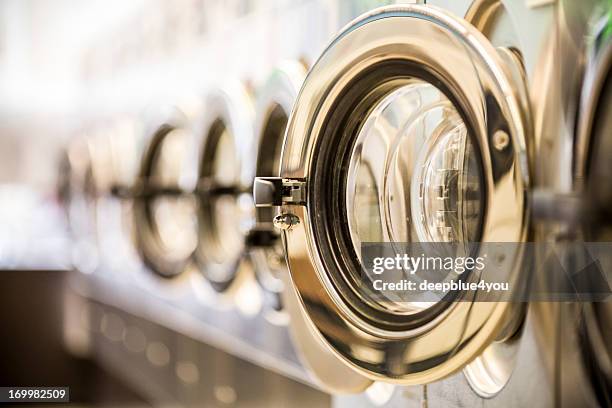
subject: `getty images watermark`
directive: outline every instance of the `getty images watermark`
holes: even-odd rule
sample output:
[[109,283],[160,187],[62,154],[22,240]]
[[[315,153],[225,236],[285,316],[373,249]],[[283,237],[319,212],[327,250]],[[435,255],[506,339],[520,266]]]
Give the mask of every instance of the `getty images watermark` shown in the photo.
[[[487,292],[498,291],[507,291],[511,288],[509,282],[488,282],[481,278],[476,282],[470,282],[458,279],[463,273],[470,272],[481,274],[486,268],[485,262],[487,255],[475,257],[469,256],[427,256],[423,253],[417,256],[410,255],[404,253],[389,257],[373,257],[372,262],[372,273],[381,278],[372,280],[372,288],[377,291],[395,291],[399,290],[416,291],[434,291],[444,293],[452,291],[483,291]],[[397,281],[387,281],[379,275],[389,271],[402,271],[403,274],[407,274],[414,278],[414,275],[421,275],[422,279],[401,279]],[[451,278],[444,281],[428,280],[426,276],[431,275],[431,271],[442,272],[445,276]]]
[[472,243],[468,244],[448,243],[363,243],[361,248],[362,274],[360,282],[360,289],[380,299],[399,302],[480,301],[509,301],[516,302],[539,301],[603,301],[612,300],[610,287],[612,268],[612,243],[573,243],[569,244],[517,243]]

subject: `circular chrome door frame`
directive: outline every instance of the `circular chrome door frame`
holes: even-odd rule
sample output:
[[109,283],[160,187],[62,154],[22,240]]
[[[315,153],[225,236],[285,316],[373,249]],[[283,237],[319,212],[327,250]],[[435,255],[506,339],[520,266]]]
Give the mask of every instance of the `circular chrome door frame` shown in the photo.
[[[275,68],[257,94],[255,113],[255,136],[251,150],[255,153],[256,161],[250,178],[269,175],[273,173],[276,177],[280,171],[280,162],[286,127],[294,103],[307,72],[306,67],[301,62],[293,61],[288,61]],[[282,295],[284,284],[278,275],[287,273],[283,247],[279,249],[282,253],[274,249],[281,244],[280,235],[272,225],[272,218],[277,214],[273,208],[257,208],[253,222],[254,227],[250,233],[250,240],[249,256],[253,265],[256,279],[270,300],[270,307],[275,311],[280,311],[283,307]],[[270,261],[271,256],[281,256],[274,265]],[[282,318],[277,320],[282,322],[286,320]],[[285,121],[284,125],[276,122]],[[282,129],[277,128],[282,125]]]
[[[150,118],[147,123],[144,135],[141,139],[143,146],[143,153],[139,169],[139,176],[130,193],[133,197],[134,237],[136,246],[144,262],[152,271],[165,278],[175,277],[183,272],[191,262],[192,253],[179,259],[170,259],[165,249],[159,241],[157,229],[152,218],[150,206],[152,199],[160,195],[154,191],[162,186],[151,185],[148,174],[151,170],[152,161],[166,135],[175,130],[183,130],[190,133],[191,129],[187,118],[177,107],[164,107]],[[182,165],[189,185],[179,185],[171,187],[177,191],[171,195],[193,195],[193,188],[191,181],[195,184],[195,155],[192,149],[188,149],[188,157]],[[185,142],[189,145],[194,141],[190,134]],[[193,154],[193,157],[189,157],[189,153]],[[189,173],[194,173],[192,178]]]
[[[292,280],[312,325],[339,357],[363,375],[373,379],[410,384],[420,384],[434,381],[457,371],[479,354],[502,330],[512,307],[507,303],[458,302],[425,326],[414,329],[391,330],[370,321],[348,304],[337,288],[329,268],[339,267],[321,254],[321,247],[330,245],[322,240],[321,206],[317,201],[322,193],[317,188],[317,167],[324,160],[329,166],[332,162],[321,158],[322,142],[335,143],[323,138],[334,138],[329,119],[349,87],[354,89],[361,74],[369,69],[376,72],[384,61],[397,61],[410,67],[406,72],[396,71],[396,77],[421,75],[438,85],[457,103],[472,129],[471,135],[481,154],[487,202],[482,242],[521,242],[526,238],[528,213],[526,191],[530,183],[526,146],[529,129],[524,128],[526,119],[510,74],[496,51],[474,27],[436,8],[406,5],[379,9],[361,17],[342,32],[325,51],[310,72],[298,98],[290,120],[283,152],[281,176],[285,179],[305,180],[306,206],[284,205],[281,211],[297,216],[300,222],[284,233]],[[500,151],[492,140],[505,131],[511,142]],[[455,48],[442,47],[442,38],[459,42]],[[452,58],[465,51],[470,58]],[[447,63],[451,58],[454,62],[450,68]]]
[[[198,212],[199,224],[198,244],[194,257],[202,273],[207,279],[210,285],[218,292],[225,292],[232,284],[244,255],[243,248],[236,252],[236,256],[221,263],[217,263],[209,254],[211,244],[216,238],[211,236],[215,229],[210,220],[211,215],[205,208],[211,203],[210,198],[214,199],[222,195],[234,196],[239,206],[239,199],[246,197],[252,183],[252,173],[254,158],[250,150],[252,146],[254,109],[251,96],[247,90],[241,83],[233,82],[211,92],[206,98],[201,116],[196,119],[195,131],[196,146],[199,151],[198,172],[199,177],[198,188],[199,208]],[[222,125],[231,135],[239,164],[238,179],[235,186],[229,186],[233,191],[225,193],[211,193],[209,183],[203,178],[204,168],[206,161],[213,158],[215,153],[206,149],[216,149],[216,141],[211,142],[210,138],[214,126]],[[216,280],[215,276],[229,277],[228,279]]]

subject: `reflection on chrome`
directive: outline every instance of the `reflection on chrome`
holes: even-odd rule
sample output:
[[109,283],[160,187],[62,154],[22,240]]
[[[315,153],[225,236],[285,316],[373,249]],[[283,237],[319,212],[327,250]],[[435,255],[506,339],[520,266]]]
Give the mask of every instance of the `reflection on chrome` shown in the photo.
[[476,235],[481,216],[480,206],[482,200],[478,185],[478,164],[471,153],[470,143],[465,125],[450,101],[434,86],[415,79],[412,84],[400,88],[380,102],[369,115],[357,138],[351,158],[347,194],[351,235],[354,246],[358,253],[362,242],[470,242],[479,239]]

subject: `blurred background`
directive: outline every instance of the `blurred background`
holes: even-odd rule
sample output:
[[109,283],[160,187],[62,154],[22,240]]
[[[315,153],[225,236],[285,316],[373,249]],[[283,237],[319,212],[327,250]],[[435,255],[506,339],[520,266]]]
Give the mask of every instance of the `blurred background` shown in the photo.
[[[0,4],[0,282],[0,321],[3,325],[0,343],[0,386],[70,386],[72,402],[113,406],[168,405],[228,406],[291,405],[325,406],[331,403],[330,397],[313,386],[292,347],[285,327],[274,325],[269,334],[259,321],[247,320],[231,311],[212,320],[205,320],[211,306],[197,307],[203,294],[172,298],[154,286],[160,282],[137,284],[125,277],[130,267],[120,261],[105,269],[94,246],[73,230],[86,216],[67,213],[62,198],[62,164],[68,149],[77,142],[128,129],[128,137],[138,138],[146,131],[148,119],[163,106],[179,104],[188,112],[200,110],[209,88],[236,78],[253,94],[277,65],[289,59],[311,64],[337,31],[359,13],[392,1],[282,0],[176,0],[85,0],[3,0]],[[96,190],[112,170],[105,162],[89,180]],[[135,171],[141,157],[134,154],[125,172]],[[77,162],[90,160],[86,149],[73,154]],[[253,330],[262,330],[260,341],[248,342]],[[79,179],[81,189],[89,183]],[[196,310],[191,317],[184,310]]]

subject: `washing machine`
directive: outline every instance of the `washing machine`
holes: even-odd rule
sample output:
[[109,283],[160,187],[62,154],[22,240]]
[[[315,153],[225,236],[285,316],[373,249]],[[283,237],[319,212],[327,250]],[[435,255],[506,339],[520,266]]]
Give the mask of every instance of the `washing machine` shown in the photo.
[[[314,335],[298,338],[302,351],[325,347],[335,357],[322,367],[314,353],[304,355],[318,375],[357,384],[353,392],[367,388],[370,403],[391,403],[407,399],[434,406],[554,405],[554,378],[545,357],[554,347],[552,336],[539,334],[533,317],[538,312],[525,302],[489,301],[460,292],[439,302],[400,302],[363,288],[364,244],[378,242],[394,244],[418,242],[451,243],[465,246],[469,243],[522,243],[533,239],[529,196],[533,182],[538,97],[534,83],[545,51],[555,8],[550,2],[496,1],[452,2],[424,5],[397,5],[374,10],[353,21],[331,42],[310,70],[290,114],[280,160],[280,174],[255,179],[254,192],[256,206],[278,210],[272,222],[280,231],[290,272],[290,289],[297,295],[294,307],[288,306],[292,322],[305,318],[304,330]],[[513,285],[527,280],[528,271],[521,245],[515,245],[501,260]],[[353,404],[359,400],[338,398],[338,404]],[[349,367],[349,374],[330,373]],[[349,392],[351,387],[339,387],[336,392]],[[478,279],[470,273],[464,279]]]
[[91,215],[88,209],[88,203],[94,195],[92,177],[91,162],[89,159],[89,150],[87,144],[83,139],[76,137],[68,143],[66,147],[61,153],[59,160],[58,195],[59,200],[65,212],[66,220],[72,235],[77,240],[84,235],[89,237],[93,228],[89,215]]
[[[598,247],[609,253],[610,231],[610,179],[612,172],[610,165],[612,127],[610,109],[612,87],[610,77],[612,62],[611,19],[612,5],[605,1],[586,1],[582,2],[560,1],[556,15],[554,36],[556,63],[547,65],[547,77],[549,86],[547,111],[542,126],[548,130],[542,133],[541,152],[549,152],[555,159],[547,162],[542,171],[549,187],[548,196],[556,201],[542,206],[552,215],[542,226],[546,240],[553,242],[584,242],[589,252]],[[612,406],[612,312],[610,290],[612,266],[607,256],[597,258],[600,264],[599,275],[590,275],[587,291],[576,286],[572,298],[556,302],[550,312],[558,321],[557,372],[559,406]]]
[[99,232],[98,247],[100,254],[100,262],[104,264],[103,269],[107,271],[116,271],[124,275],[126,270],[135,270],[143,263],[133,240],[134,229],[133,201],[129,193],[139,178],[139,168],[143,152],[142,145],[142,139],[144,132],[139,114],[122,114],[105,121],[106,127],[104,138],[104,143],[107,147],[107,155],[108,187],[100,197],[95,221]]
[[76,133],[75,137],[70,141],[60,161],[62,170],[60,178],[60,199],[66,211],[67,219],[75,244],[71,255],[74,266],[83,272],[91,273],[97,268],[100,259],[99,244],[105,232],[99,229],[98,219],[101,215],[101,202],[110,189],[111,176],[109,162],[109,148],[106,138],[106,128],[99,123],[91,122],[87,127]]
[[[275,69],[257,93],[255,111],[255,137],[251,152],[255,153],[256,159],[252,177],[278,174],[280,163],[280,153],[289,116],[295,100],[305,77],[307,68],[303,63],[296,61],[288,61]],[[269,318],[282,324],[286,324],[287,316],[283,309],[282,295],[284,287],[281,275],[287,273],[283,248],[280,236],[272,223],[275,214],[273,208],[256,208],[254,215],[253,225],[247,237],[247,248],[255,273],[256,278],[264,293],[266,308],[269,312]]]
[[162,277],[175,277],[185,271],[191,263],[198,239],[197,204],[195,193],[197,178],[197,157],[194,146],[194,138],[187,116],[179,108],[172,106],[162,109],[151,116],[143,138],[144,152],[140,166],[138,179],[128,194],[133,200],[134,234],[136,245],[146,266],[152,271]]
[[[253,204],[249,197],[250,188],[252,181],[248,175],[253,159],[249,150],[252,146],[254,110],[251,91],[243,84],[238,82],[230,82],[218,89],[211,90],[205,101],[202,114],[194,120],[196,145],[199,153],[198,162],[197,186],[198,206],[197,214],[198,224],[198,242],[193,256],[199,269],[213,289],[218,293],[225,293],[245,276],[252,278],[252,268],[245,266],[244,257],[245,241],[252,224]],[[244,274],[237,273],[245,270]]]

